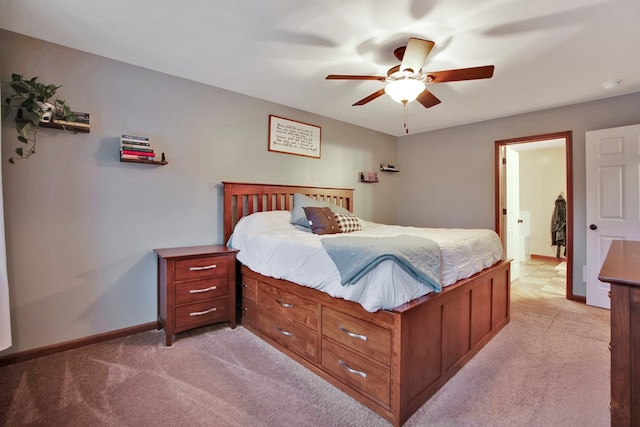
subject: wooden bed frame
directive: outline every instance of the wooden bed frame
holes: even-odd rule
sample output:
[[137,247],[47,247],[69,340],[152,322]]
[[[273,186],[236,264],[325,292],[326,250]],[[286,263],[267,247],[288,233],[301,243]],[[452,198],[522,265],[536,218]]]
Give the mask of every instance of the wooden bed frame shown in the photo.
[[[390,310],[380,310],[374,313],[367,312],[359,304],[330,296],[314,289],[259,274],[244,266],[240,266],[239,309],[240,324],[397,426],[401,425],[510,321],[510,262],[506,260],[447,287],[440,294],[429,294]],[[353,211],[353,189],[345,189],[224,182],[224,235],[227,242],[235,225],[242,217],[255,212],[292,209],[293,193],[301,193],[318,200],[325,200]]]

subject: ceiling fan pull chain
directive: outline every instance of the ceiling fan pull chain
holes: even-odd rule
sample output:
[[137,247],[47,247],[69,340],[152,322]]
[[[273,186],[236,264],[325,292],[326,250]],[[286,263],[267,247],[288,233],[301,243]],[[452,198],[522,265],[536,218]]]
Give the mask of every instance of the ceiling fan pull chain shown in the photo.
[[407,101],[403,102],[404,118],[404,123],[405,133],[408,134],[409,132],[408,124],[408,120]]

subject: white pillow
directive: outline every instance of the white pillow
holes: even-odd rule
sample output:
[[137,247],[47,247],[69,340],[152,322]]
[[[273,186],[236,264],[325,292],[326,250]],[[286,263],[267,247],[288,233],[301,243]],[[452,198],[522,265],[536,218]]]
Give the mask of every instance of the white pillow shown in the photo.
[[236,225],[231,236],[227,244],[227,246],[238,249],[233,243],[234,235],[244,235],[248,233],[252,233],[256,230],[260,231],[289,229],[293,227],[290,223],[291,211],[281,210],[275,210],[273,211],[257,212],[241,218]]

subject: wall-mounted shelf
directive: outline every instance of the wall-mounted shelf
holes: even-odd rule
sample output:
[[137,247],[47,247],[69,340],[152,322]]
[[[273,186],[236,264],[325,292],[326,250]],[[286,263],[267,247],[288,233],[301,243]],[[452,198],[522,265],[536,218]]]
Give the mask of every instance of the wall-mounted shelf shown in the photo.
[[[90,133],[90,128],[88,125],[80,124],[77,125],[66,122],[64,125],[58,122],[54,121],[55,122],[40,122],[39,126],[45,128],[49,128],[69,131],[76,132],[86,133]],[[27,120],[17,118],[15,122],[22,123],[27,122]]]
[[120,162],[140,163],[158,165],[166,165],[167,163],[164,151],[158,161],[156,155],[149,138],[144,136],[128,135],[125,134],[120,137]]
[[145,160],[141,159],[132,159],[120,158],[120,161],[122,162],[141,163],[148,164],[161,165],[165,165],[169,163],[166,161]]
[[399,170],[395,168],[395,166],[394,165],[386,164],[380,164],[380,169],[381,171],[390,172],[399,172]]
[[379,182],[378,176],[376,172],[372,171],[362,171],[364,172],[360,172],[360,182],[365,183],[375,183]]

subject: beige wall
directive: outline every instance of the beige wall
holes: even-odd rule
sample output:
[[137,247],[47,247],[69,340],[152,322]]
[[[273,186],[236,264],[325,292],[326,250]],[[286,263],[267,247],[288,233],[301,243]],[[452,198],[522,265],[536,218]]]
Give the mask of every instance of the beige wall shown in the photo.
[[480,227],[495,228],[495,204],[494,153],[495,141],[571,130],[573,134],[573,150],[574,252],[573,286],[574,294],[585,296],[586,288],[581,271],[586,262],[585,131],[595,130],[640,123],[640,93],[627,95],[609,98],[440,130],[402,137],[398,143],[398,161],[401,191],[398,195],[398,219],[401,224],[442,227]]
[[[379,222],[396,222],[397,174],[383,174],[378,184],[359,184],[358,171],[376,169],[381,162],[396,163],[397,138],[320,116],[3,31],[0,31],[0,79],[7,83],[12,73],[39,77],[42,82],[64,85],[58,93],[76,110],[91,113],[91,134],[71,134],[49,129],[40,130],[37,155],[11,166],[6,161],[18,144],[12,120],[2,122],[2,164],[8,271],[14,346],[2,354],[34,348],[157,320],[155,248],[223,243],[221,181],[261,182],[355,188],[355,212],[362,218]],[[267,151],[269,113],[322,127],[322,159],[315,159]],[[119,136],[124,133],[149,136],[158,150],[166,153],[169,163],[166,167],[118,162]]]
[[[566,175],[565,148],[551,148],[547,149],[524,151],[519,152],[520,210],[530,212],[530,225],[529,248],[531,254],[544,256],[555,257],[557,246],[551,246],[551,220],[555,206],[555,200],[562,193],[566,200]],[[564,255],[564,246],[562,251]]]

